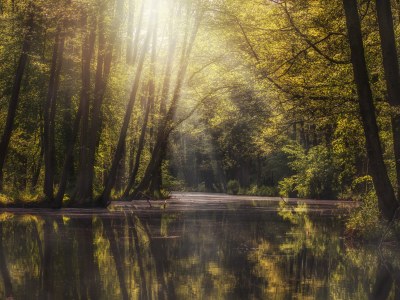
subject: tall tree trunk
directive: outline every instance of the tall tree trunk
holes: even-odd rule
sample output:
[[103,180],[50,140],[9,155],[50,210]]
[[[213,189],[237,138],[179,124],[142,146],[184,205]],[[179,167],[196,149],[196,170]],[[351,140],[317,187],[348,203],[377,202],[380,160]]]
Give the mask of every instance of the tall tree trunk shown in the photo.
[[81,188],[81,198],[92,199],[93,197],[94,168],[95,166],[95,156],[98,145],[100,141],[102,122],[101,110],[105,94],[110,73],[114,47],[116,40],[118,30],[120,26],[120,16],[123,9],[124,0],[117,0],[112,27],[110,41],[106,44],[103,25],[99,27],[99,41],[98,58],[96,74],[93,107],[91,115],[91,120],[88,137],[87,164],[84,173],[85,179]]
[[170,86],[171,76],[174,59],[176,48],[177,41],[174,33],[173,20],[174,16],[172,7],[171,6],[170,14],[170,18],[168,26],[169,36],[169,47],[167,60],[162,89],[160,99],[160,121],[158,125],[160,127],[163,120],[167,111],[166,106],[168,95],[170,91]]
[[390,0],[377,0],[376,5],[381,43],[384,70],[389,103],[394,110],[392,113],[392,125],[394,148],[395,162],[397,177],[397,196],[400,197],[400,112],[399,114],[400,106],[400,81],[399,64],[397,54],[396,44],[393,25],[393,19]]
[[351,53],[351,60],[353,68],[355,82],[357,87],[358,98],[360,111],[366,142],[367,154],[370,165],[369,172],[372,177],[378,200],[379,209],[385,218],[392,219],[398,206],[394,191],[389,179],[386,167],[384,163],[375,112],[375,107],[373,101],[369,80],[367,67],[365,59],[360,20],[358,15],[357,0],[343,0],[343,4],[346,18],[346,22]]
[[132,55],[129,59],[129,63],[132,65],[134,65],[135,64],[138,53],[139,45],[140,33],[142,28],[144,11],[146,1],[143,1],[142,0],[140,13],[137,27],[135,31],[135,36],[133,44],[133,48]]
[[145,143],[145,138],[147,127],[148,120],[150,109],[149,104],[151,96],[150,95],[150,87],[149,90],[148,99],[147,101],[145,113],[142,126],[137,148],[135,158],[133,163],[133,167],[128,180],[128,183],[122,196],[122,199],[126,199],[129,195],[130,192],[134,185],[139,168],[140,161],[142,152],[143,152],[144,147]]
[[128,0],[128,10],[127,31],[127,42],[126,59],[126,63],[128,64],[132,64],[133,52],[133,42],[134,22],[135,1],[136,0]]
[[[85,171],[87,167],[89,130],[90,97],[91,79],[91,63],[93,56],[96,37],[96,17],[92,16],[88,26],[89,34],[85,35],[82,46],[82,84],[81,93],[82,111],[80,129],[80,172],[78,176],[76,190],[74,197],[76,202],[80,205],[88,205],[91,199],[85,197],[86,195],[82,194],[82,190],[87,180]],[[86,28],[87,16],[83,16],[83,27]],[[99,20],[99,24],[103,21]],[[99,40],[101,40],[101,36],[99,36]]]
[[16,113],[18,106],[22,79],[24,74],[28,59],[28,54],[31,48],[34,22],[34,17],[33,12],[30,12],[30,15],[27,21],[26,26],[26,31],[23,42],[21,55],[20,56],[13,84],[10,102],[9,103],[7,117],[6,122],[3,134],[0,143],[0,191],[3,187],[3,171],[7,153],[9,144],[13,130]]
[[60,26],[57,30],[53,52],[47,98],[44,107],[44,126],[43,130],[44,138],[43,136],[44,148],[44,158],[45,174],[43,191],[47,200],[51,202],[54,196],[54,192],[55,160],[55,124],[56,102],[59,84],[60,75],[62,66],[64,46],[64,35],[61,30]]
[[196,18],[193,30],[189,39],[189,32],[187,31],[184,38],[176,84],[169,109],[161,123],[161,125],[157,133],[156,143],[152,152],[151,159],[147,167],[144,175],[140,183],[131,196],[134,198],[140,197],[141,194],[148,194],[153,197],[154,195],[154,190],[157,190],[157,195],[160,187],[156,184],[152,183],[153,180],[159,183],[161,182],[160,175],[161,166],[165,156],[165,150],[167,146],[170,133],[174,128],[173,119],[175,115],[181,95],[182,86],[185,78],[190,56],[201,20],[201,14],[199,11],[199,14]]
[[83,41],[82,46],[82,80],[81,95],[78,110],[74,122],[72,132],[71,140],[67,147],[65,155],[63,167],[60,179],[59,188],[52,207],[61,207],[67,184],[68,177],[73,159],[73,151],[76,140],[78,136],[81,121],[84,110],[88,108],[90,81],[90,66],[95,40],[95,21],[92,22],[88,32],[87,19],[86,13],[82,18]]
[[42,134],[41,133],[40,140],[40,150],[37,163],[32,167],[32,172],[33,174],[31,180],[31,190],[33,191],[37,186],[40,174],[41,168],[42,168],[42,164],[44,153],[44,147]]
[[156,61],[157,39],[157,24],[155,24],[153,30],[152,37],[153,35],[152,45],[151,64],[150,69],[151,67],[150,78],[148,84],[148,95],[146,105],[145,113],[142,126],[138,144],[138,148],[136,154],[133,170],[130,175],[128,183],[122,198],[126,198],[129,194],[135,182],[135,181],[139,167],[141,156],[145,143],[145,139],[151,107],[155,106],[154,105],[155,97],[155,91]]
[[114,187],[117,169],[120,162],[122,156],[125,143],[126,136],[130,121],[137,94],[138,91],[144,63],[151,34],[151,28],[149,28],[144,42],[136,72],[129,101],[127,107],[119,137],[118,143],[115,152],[112,163],[104,189],[99,199],[100,205],[107,206],[110,200],[110,196],[112,188]]

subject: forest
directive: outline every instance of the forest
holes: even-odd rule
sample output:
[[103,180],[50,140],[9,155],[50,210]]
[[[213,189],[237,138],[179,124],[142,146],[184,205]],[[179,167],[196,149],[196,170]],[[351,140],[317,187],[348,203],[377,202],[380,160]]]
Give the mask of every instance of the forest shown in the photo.
[[399,206],[400,172],[400,78],[397,48],[399,43],[400,5],[399,1],[253,0],[34,0],[1,0],[0,5],[0,198],[2,206],[105,207],[113,200],[156,199],[167,198],[170,191],[203,191],[237,194],[359,201],[377,209],[387,220],[395,217]]
[[399,57],[400,37],[400,0],[36,0],[0,0],[0,299],[400,299],[400,78]]

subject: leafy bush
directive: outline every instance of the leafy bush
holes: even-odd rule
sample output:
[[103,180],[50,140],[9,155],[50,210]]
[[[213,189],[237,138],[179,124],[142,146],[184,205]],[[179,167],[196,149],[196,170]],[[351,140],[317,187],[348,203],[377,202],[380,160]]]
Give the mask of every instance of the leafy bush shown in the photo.
[[289,165],[295,173],[293,176],[285,178],[279,182],[279,188],[281,196],[288,196],[292,197],[297,195],[298,197],[307,198],[327,199],[336,197],[337,192],[334,188],[337,184],[337,172],[335,168],[331,151],[326,147],[322,145],[318,145],[310,148],[308,152],[299,144],[292,144],[284,147],[283,150],[288,156],[291,161]]
[[235,195],[239,193],[240,188],[240,184],[238,180],[229,180],[227,184],[227,193]]
[[247,189],[240,189],[239,194],[249,195],[256,196],[269,196],[271,197],[276,196],[278,195],[278,191],[276,187],[268,186],[263,186],[265,185],[260,186],[253,184]]
[[346,230],[349,235],[365,239],[379,239],[384,231],[384,226],[380,219],[380,214],[377,202],[376,194],[372,191],[364,195],[361,205],[351,213],[346,223]]

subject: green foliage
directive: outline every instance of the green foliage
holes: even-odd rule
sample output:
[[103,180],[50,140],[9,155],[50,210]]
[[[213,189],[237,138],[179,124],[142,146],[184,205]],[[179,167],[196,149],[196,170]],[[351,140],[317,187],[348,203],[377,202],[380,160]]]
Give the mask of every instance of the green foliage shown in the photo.
[[240,188],[239,190],[239,194],[255,196],[266,196],[273,197],[278,196],[278,191],[276,187],[272,186],[265,186],[263,185],[259,186],[255,184],[253,184],[248,188]]
[[360,206],[351,213],[346,223],[347,233],[351,236],[361,238],[368,240],[376,240],[381,238],[385,230],[385,226],[382,222],[377,202],[376,194],[373,192],[370,192],[363,194],[363,198]]
[[337,181],[336,176],[336,169],[333,160],[331,151],[322,145],[311,147],[307,153],[302,146],[298,144],[291,145],[288,145],[282,149],[288,156],[290,160],[289,165],[296,174],[284,179],[279,184],[280,194],[286,197],[296,195],[302,198],[308,198],[327,199],[336,197],[334,187]]
[[235,195],[239,193],[240,189],[240,184],[238,180],[229,180],[227,184],[227,193]]

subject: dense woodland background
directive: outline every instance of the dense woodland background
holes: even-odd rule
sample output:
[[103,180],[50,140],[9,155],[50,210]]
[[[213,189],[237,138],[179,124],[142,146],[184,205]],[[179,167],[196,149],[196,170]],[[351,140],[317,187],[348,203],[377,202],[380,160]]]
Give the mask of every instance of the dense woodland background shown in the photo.
[[327,199],[361,199],[375,204],[377,196],[381,212],[390,219],[397,211],[396,193],[399,187],[400,159],[400,80],[396,47],[399,41],[400,6],[398,1],[252,0],[112,0],[1,0],[0,5],[0,121],[2,138],[0,144],[0,182],[4,204],[42,200],[57,208],[63,204],[80,206],[105,205],[112,199],[158,198],[167,196],[169,190],[207,191]]

